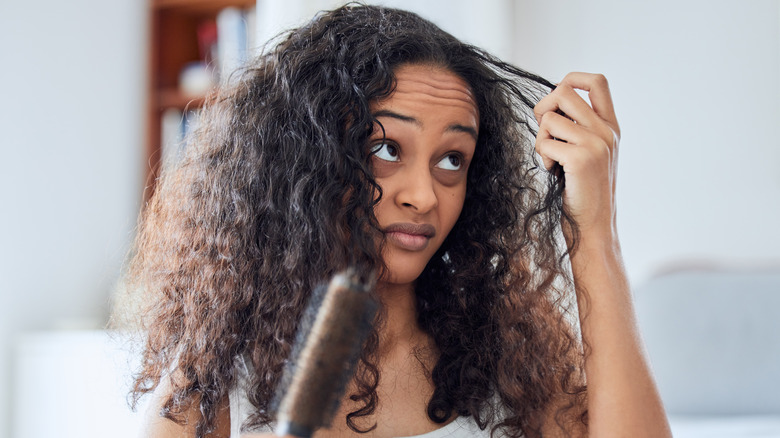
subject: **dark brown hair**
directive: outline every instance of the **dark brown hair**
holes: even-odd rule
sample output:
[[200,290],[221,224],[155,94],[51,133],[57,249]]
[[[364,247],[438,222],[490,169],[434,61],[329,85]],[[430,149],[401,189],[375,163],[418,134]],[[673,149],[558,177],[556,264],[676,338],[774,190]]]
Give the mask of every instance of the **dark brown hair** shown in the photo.
[[[533,105],[554,85],[460,41],[413,13],[382,7],[350,5],[317,16],[310,24],[290,32],[273,48],[253,61],[206,102],[199,128],[189,140],[183,162],[164,173],[143,215],[128,273],[131,289],[145,294],[144,331],[147,337],[142,366],[133,390],[136,398],[155,389],[165,375],[171,375],[172,393],[164,406],[164,415],[175,420],[196,401],[202,417],[196,431],[199,438],[213,428],[217,409],[237,380],[234,359],[243,355],[254,372],[245,393],[256,408],[249,427],[273,421],[271,403],[311,290],[336,271],[353,264],[368,273],[382,266],[374,208],[381,190],[372,175],[367,141],[375,123],[368,105],[394,91],[394,71],[402,64],[423,63],[446,68],[463,78],[471,87],[479,108],[479,138],[469,172],[465,204],[459,220],[416,283],[419,324],[435,341],[441,356],[430,374],[435,390],[427,408],[431,420],[444,423],[453,413],[472,416],[481,427],[495,427],[512,436],[541,437],[541,428],[551,416],[564,431],[571,432],[586,416],[581,344],[571,321],[571,282],[565,266],[569,251],[560,235],[561,220],[576,228],[561,206],[562,182],[538,167],[533,148]],[[356,399],[364,407],[348,415],[347,423],[357,431],[356,419],[373,413],[378,403],[377,332],[373,333],[364,349],[356,378]]]

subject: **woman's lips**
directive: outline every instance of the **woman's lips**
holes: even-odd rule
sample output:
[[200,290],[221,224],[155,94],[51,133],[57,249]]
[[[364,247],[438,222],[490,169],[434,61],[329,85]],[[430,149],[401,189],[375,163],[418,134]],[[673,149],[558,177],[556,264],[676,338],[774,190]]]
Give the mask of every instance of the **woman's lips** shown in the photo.
[[435,236],[435,229],[432,225],[428,224],[396,223],[385,228],[384,232],[388,239],[394,243],[399,248],[411,251],[420,251],[426,248],[430,239]]

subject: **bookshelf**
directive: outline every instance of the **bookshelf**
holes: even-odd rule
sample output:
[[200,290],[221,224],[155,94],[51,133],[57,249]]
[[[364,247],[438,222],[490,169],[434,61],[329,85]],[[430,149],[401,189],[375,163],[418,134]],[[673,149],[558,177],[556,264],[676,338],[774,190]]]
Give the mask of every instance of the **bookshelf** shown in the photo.
[[[204,86],[205,70],[201,67],[206,65],[213,69],[219,69],[220,56],[215,48],[218,39],[223,39],[223,22],[219,14],[229,9],[240,11],[249,22],[253,17],[256,0],[149,0],[149,46],[147,107],[146,111],[145,178],[144,203],[152,195],[164,155],[164,122],[166,111],[176,110],[182,113],[199,108],[203,103],[208,86]],[[183,70],[188,66],[197,73],[200,67],[199,81],[194,81],[198,86],[184,92],[181,79]],[[243,28],[245,45],[251,45],[253,29],[248,25]]]

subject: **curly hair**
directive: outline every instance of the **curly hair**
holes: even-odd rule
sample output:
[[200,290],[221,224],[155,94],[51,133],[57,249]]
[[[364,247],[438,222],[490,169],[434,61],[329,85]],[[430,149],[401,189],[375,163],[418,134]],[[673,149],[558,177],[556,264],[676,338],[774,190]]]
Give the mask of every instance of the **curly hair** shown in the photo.
[[[463,78],[471,88],[479,110],[479,137],[467,181],[467,194],[460,218],[415,284],[419,326],[434,339],[441,355],[429,375],[435,388],[426,410],[431,420],[444,423],[453,413],[473,417],[479,426],[514,436],[538,437],[550,417],[567,434],[587,422],[582,345],[572,319],[571,280],[566,261],[573,248],[560,237],[561,221],[575,231],[577,226],[562,206],[563,182],[540,168],[532,146],[535,129],[532,106],[555,85],[460,41],[413,13],[384,7],[349,5],[318,15],[313,21],[284,35],[277,44],[241,70],[229,85],[215,92],[205,103],[199,127],[187,142],[186,156],[175,168],[165,169],[143,214],[127,274],[133,288],[144,296],[143,326],[146,337],[142,365],[133,389],[135,399],[155,389],[168,374],[172,390],[163,407],[163,415],[178,422],[194,402],[202,415],[195,431],[199,438],[215,428],[216,411],[238,379],[234,359],[243,355],[253,372],[245,393],[257,410],[245,427],[263,426],[272,422],[274,393],[292,348],[299,322],[313,288],[346,266],[356,266],[366,275],[381,267],[382,236],[373,211],[382,194],[372,173],[368,143],[375,122],[369,105],[393,93],[396,68],[406,64],[426,64],[444,68]],[[363,350],[351,396],[361,406],[345,419],[352,430],[361,431],[355,420],[375,412],[380,371],[377,361],[378,336],[376,327]]]

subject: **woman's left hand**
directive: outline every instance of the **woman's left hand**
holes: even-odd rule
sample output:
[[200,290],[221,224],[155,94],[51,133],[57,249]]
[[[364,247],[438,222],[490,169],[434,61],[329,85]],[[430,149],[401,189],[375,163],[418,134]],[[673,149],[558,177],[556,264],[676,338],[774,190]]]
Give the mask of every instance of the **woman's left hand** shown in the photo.
[[[550,170],[557,161],[563,169],[565,181],[564,204],[577,223],[583,239],[594,238],[611,240],[616,238],[615,219],[615,187],[620,130],[616,117],[607,81],[604,75],[574,72],[567,75],[550,94],[541,100],[533,109],[540,127],[536,140],[536,150],[540,155],[546,168]],[[590,105],[574,89],[587,91]]]

